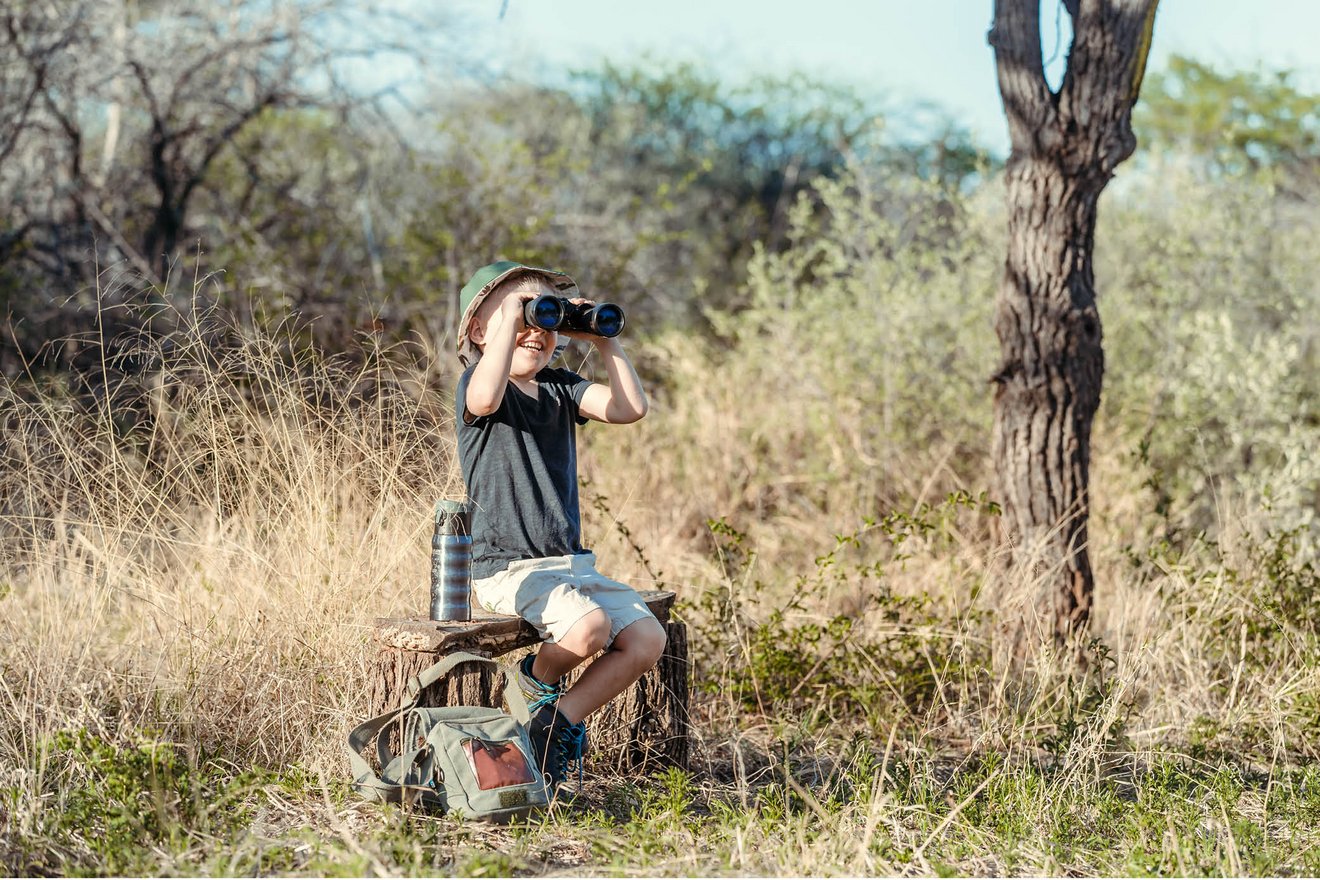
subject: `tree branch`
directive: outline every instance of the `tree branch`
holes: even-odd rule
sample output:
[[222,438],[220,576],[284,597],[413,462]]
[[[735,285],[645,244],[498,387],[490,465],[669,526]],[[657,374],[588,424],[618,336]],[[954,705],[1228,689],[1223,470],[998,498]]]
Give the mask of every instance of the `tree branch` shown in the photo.
[[46,65],[42,63],[30,63],[33,75],[33,83],[17,115],[17,120],[7,123],[10,130],[5,133],[4,142],[0,147],[0,165],[4,164],[16,147],[26,130],[29,117],[38,97],[45,90]]
[[1081,9],[1074,23],[1074,42],[1064,83],[1060,90],[1059,113],[1070,128],[1083,132],[1096,149],[1084,161],[1095,165],[1101,173],[1108,174],[1135,149],[1135,140],[1131,131],[1131,111],[1137,97],[1152,39],[1157,0],[1074,0]]
[[994,50],[999,88],[1007,119],[1013,153],[1030,154],[1049,149],[1058,137],[1052,136],[1054,115],[1053,103],[1044,74],[1039,22],[1039,3],[1016,0],[995,0],[995,18],[988,40]]
[[149,263],[124,237],[110,219],[103,211],[92,202],[86,201],[84,207],[88,214],[104,233],[109,236],[115,245],[141,274],[146,280],[159,289],[163,288],[162,280]]
[[188,179],[184,182],[179,199],[179,211],[183,214],[183,209],[197,185],[203,180],[209,168],[221,150],[232,141],[247,124],[257,117],[267,108],[277,105],[280,92],[272,90],[246,110],[211,139]]

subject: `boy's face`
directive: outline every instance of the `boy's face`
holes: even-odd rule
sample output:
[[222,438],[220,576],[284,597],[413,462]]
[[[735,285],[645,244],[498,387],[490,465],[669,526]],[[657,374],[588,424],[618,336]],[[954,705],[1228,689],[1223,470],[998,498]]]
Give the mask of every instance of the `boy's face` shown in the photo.
[[558,340],[558,333],[526,325],[522,315],[522,304],[543,293],[554,295],[555,291],[547,285],[542,284],[535,287],[523,286],[519,288],[493,292],[481,306],[474,318],[471,338],[483,351],[490,340],[507,332],[509,322],[517,327],[515,346],[509,376],[521,379],[530,379],[549,364],[553,357]]

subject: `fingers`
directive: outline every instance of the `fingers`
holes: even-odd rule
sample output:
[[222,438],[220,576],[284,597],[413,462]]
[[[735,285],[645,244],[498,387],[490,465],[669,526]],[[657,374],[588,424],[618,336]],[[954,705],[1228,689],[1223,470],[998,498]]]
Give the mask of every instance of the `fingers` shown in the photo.
[[516,326],[525,326],[524,316],[526,304],[536,298],[537,294],[518,291],[504,299],[501,305],[501,310],[506,316],[506,320],[516,320]]

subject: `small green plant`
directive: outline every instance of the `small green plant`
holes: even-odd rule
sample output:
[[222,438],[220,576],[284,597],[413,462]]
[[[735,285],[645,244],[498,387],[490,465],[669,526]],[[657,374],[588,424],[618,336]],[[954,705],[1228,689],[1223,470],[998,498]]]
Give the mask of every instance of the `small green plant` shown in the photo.
[[1126,747],[1125,727],[1135,708],[1130,699],[1115,707],[1110,706],[1116,698],[1118,683],[1114,673],[1118,664],[1111,649],[1100,639],[1092,638],[1086,648],[1087,670],[1078,674],[1069,676],[1062,706],[1058,712],[1051,731],[1041,738],[1041,747],[1058,762],[1064,761],[1073,745],[1084,738],[1087,744],[1107,753]]
[[1250,635],[1259,638],[1271,638],[1283,635],[1289,630],[1313,637],[1320,634],[1320,573],[1303,549],[1303,540],[1312,537],[1299,527],[1266,534],[1265,539],[1249,544],[1248,553],[1261,582],[1256,593],[1256,605],[1261,615],[1253,621],[1256,625]]
[[46,783],[57,795],[44,817],[44,832],[59,845],[44,854],[29,853],[33,870],[127,874],[153,873],[159,869],[153,852],[182,853],[196,834],[229,838],[251,819],[245,797],[264,776],[258,773],[235,773],[226,765],[204,759],[191,763],[177,746],[143,735],[131,745],[114,744],[83,729],[59,732],[44,745]]
[[678,768],[667,768],[658,774],[653,784],[640,790],[638,801],[631,810],[633,820],[638,821],[649,827],[660,825],[681,825],[692,808],[695,796],[692,780],[689,774]]
[[454,876],[479,878],[484,877],[509,877],[526,870],[527,865],[503,852],[486,850],[477,850],[466,853],[455,866]]

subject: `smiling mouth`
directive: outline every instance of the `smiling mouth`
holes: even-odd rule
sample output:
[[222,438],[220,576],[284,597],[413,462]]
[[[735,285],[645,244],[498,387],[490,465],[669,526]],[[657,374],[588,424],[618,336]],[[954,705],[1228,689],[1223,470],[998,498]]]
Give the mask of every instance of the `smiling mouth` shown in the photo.
[[530,341],[531,342],[526,342],[520,345],[521,348],[540,353],[539,352],[543,351],[543,346],[540,342]]

